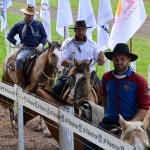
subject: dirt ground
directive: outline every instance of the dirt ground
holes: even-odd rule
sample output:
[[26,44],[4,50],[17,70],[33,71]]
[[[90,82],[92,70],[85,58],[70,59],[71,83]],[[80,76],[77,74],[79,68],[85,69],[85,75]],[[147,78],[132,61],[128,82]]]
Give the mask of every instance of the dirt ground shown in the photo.
[[[44,138],[42,130],[41,132],[38,131],[37,116],[36,118],[27,123],[27,124],[24,129],[24,149],[27,150],[58,150],[59,148],[58,143],[51,137],[45,137]],[[0,105],[0,150],[18,150],[18,140],[17,131],[15,131],[16,136],[14,136],[10,120],[9,115],[9,111],[7,110],[2,109]]]
[[[25,148],[25,150],[58,150],[59,148],[58,143],[51,137],[43,137],[43,133],[42,132],[38,132],[37,129],[38,127],[36,119],[31,120],[33,121],[28,122],[24,129]],[[0,150],[17,150],[18,148],[18,140],[17,136],[14,136],[13,133],[9,117],[9,113],[8,110],[3,110],[0,106]],[[138,36],[142,37],[143,36],[150,39],[150,18],[149,20],[148,18],[134,36]],[[51,19],[56,19],[57,14],[57,10],[53,8],[51,10]],[[20,10],[13,9],[15,8],[10,7],[8,10],[8,11],[13,13],[16,14],[20,13],[21,15]],[[77,12],[75,11],[73,11],[73,16],[75,21],[76,20]],[[110,25],[112,25],[112,22],[110,22]]]

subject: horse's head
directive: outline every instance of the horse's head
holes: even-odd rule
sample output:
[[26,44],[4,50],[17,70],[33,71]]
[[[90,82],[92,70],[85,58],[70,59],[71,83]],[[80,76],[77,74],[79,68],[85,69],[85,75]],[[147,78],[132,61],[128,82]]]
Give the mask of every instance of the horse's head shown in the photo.
[[122,130],[121,139],[126,142],[134,146],[136,150],[137,148],[140,149],[145,150],[149,148],[150,146],[148,137],[146,131],[150,125],[150,116],[146,116],[143,122],[132,122],[130,121],[128,122],[123,119],[121,115],[119,115],[119,121],[122,128]]
[[49,54],[50,57],[49,58],[50,65],[51,64],[55,67],[55,71],[58,73],[60,73],[62,71],[63,67],[61,66],[60,57],[60,52],[61,44],[60,46],[60,41],[58,38],[57,42],[51,42],[53,43],[48,42],[48,47],[50,56]]
[[78,103],[86,98],[87,95],[89,91],[88,89],[90,88],[90,75],[91,77],[90,68],[91,60],[89,61],[90,60],[86,60],[78,61],[74,60],[74,64],[75,64],[73,68],[71,69],[69,73],[71,84],[70,88],[71,90],[70,95],[69,93],[69,98],[77,103]]

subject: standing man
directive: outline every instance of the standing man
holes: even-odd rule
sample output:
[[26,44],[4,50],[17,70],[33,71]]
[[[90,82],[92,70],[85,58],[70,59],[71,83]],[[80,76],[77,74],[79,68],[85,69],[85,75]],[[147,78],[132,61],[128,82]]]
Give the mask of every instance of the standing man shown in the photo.
[[[17,23],[13,26],[8,34],[7,39],[14,45],[18,47],[20,51],[18,55],[17,54],[16,65],[16,83],[17,85],[22,87],[23,81],[22,76],[23,78],[23,66],[25,62],[27,57],[36,49],[39,53],[41,53],[44,45],[46,44],[47,36],[44,28],[41,22],[38,21],[33,19],[34,15],[39,14],[39,13],[35,11],[35,9],[33,5],[28,4],[26,8],[24,9],[20,9],[24,14],[24,20],[20,21],[22,22]],[[19,34],[20,42],[16,42],[18,41],[13,37],[17,34]]]
[[[99,125],[99,127],[109,131],[115,126],[119,126],[119,114],[121,114],[124,119],[128,121],[142,121],[146,115],[149,109],[150,103],[150,98],[148,86],[147,81],[141,76],[133,71],[130,66],[130,62],[135,61],[138,57],[137,55],[130,53],[129,52],[128,44],[120,43],[115,46],[113,52],[105,52],[105,57],[112,61],[113,61],[114,70],[105,73],[102,78],[102,92],[104,108],[104,117],[102,121]],[[91,147],[95,149],[99,147],[89,141],[86,144]],[[89,150],[89,149],[86,145],[84,149],[85,150]]]
[[[61,65],[65,67],[70,65],[73,59],[75,59],[78,61],[84,60],[84,59],[88,60],[92,59],[92,63],[90,64],[94,64],[97,60],[97,62],[100,66],[104,64],[104,54],[99,52],[97,45],[95,42],[87,38],[86,33],[87,29],[92,27],[87,27],[85,21],[83,20],[79,20],[81,21],[76,21],[74,28],[70,28],[70,29],[74,29],[75,35],[74,37],[69,38],[63,42],[61,50]],[[56,95],[60,96],[63,88],[65,84],[67,79],[65,79],[59,78],[56,83],[52,89],[53,93],[58,94]],[[92,80],[95,76],[95,79],[99,85],[100,88],[101,86],[101,82],[97,75],[96,74],[94,65],[92,65],[90,69],[91,73],[91,76]]]

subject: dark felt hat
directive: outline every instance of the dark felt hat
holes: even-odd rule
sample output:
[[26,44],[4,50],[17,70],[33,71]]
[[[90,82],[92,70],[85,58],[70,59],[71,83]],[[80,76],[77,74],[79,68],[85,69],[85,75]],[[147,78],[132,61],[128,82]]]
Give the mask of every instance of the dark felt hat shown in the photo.
[[131,62],[136,60],[138,57],[138,56],[129,52],[129,48],[127,44],[123,43],[118,43],[115,47],[113,51],[114,52],[105,52],[105,54],[106,58],[107,58],[112,61],[112,58],[114,54],[118,53],[122,53],[128,55],[130,58],[131,56]]
[[85,21],[86,20],[79,20],[81,21],[76,21],[74,28],[70,28],[70,29],[81,28],[93,28],[91,27],[87,27]]

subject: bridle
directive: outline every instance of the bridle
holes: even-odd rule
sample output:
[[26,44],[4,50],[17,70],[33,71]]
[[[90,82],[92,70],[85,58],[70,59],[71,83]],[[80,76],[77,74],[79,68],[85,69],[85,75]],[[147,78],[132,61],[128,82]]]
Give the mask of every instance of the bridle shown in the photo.
[[[91,94],[93,87],[93,83],[92,85],[90,84],[90,89],[92,90],[89,90],[89,87],[87,91],[83,96],[82,94],[82,90],[79,92],[78,97],[80,98],[74,98],[73,101],[75,101],[76,104],[78,104],[82,101],[86,99],[85,98],[89,95],[90,92]],[[85,76],[84,77],[86,78],[85,83],[82,89],[83,89],[87,86],[89,85],[87,85],[89,80],[90,83],[90,80],[91,73],[88,69],[84,68],[83,69],[85,73]],[[72,70],[70,71],[72,75],[74,73],[77,68],[75,68],[77,67],[73,68],[73,72]]]
[[[82,91],[82,90],[81,90],[78,95],[80,98],[80,99],[77,98],[73,100],[77,103],[75,104],[78,104],[88,96],[91,91],[89,90],[86,91],[88,92],[81,97]],[[92,73],[87,72],[86,75],[86,79],[85,83],[83,87],[83,89],[87,86],[88,80],[90,80],[90,74]],[[85,70],[85,69],[84,68],[84,70]],[[87,71],[87,70],[86,69],[86,71]],[[91,88],[91,87],[90,86],[90,88]]]
[[[37,52],[37,57],[38,61],[41,71],[43,74],[48,80],[48,82],[51,80],[55,80],[55,77],[51,76],[53,77],[46,76],[48,75],[43,71],[42,66],[39,59],[39,55]],[[59,43],[55,42],[53,43],[52,44],[52,45],[50,49],[51,53],[55,48],[59,47],[60,49],[61,45]],[[57,73],[59,72],[55,70],[57,70],[56,63],[53,64],[54,68],[54,72]],[[53,58],[52,56],[52,61],[55,62],[53,59]]]

